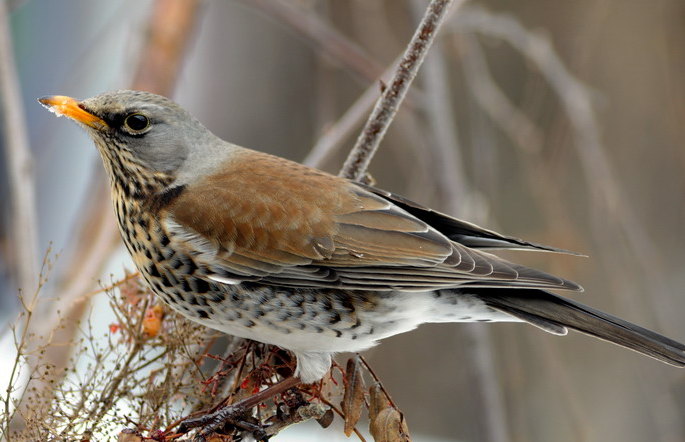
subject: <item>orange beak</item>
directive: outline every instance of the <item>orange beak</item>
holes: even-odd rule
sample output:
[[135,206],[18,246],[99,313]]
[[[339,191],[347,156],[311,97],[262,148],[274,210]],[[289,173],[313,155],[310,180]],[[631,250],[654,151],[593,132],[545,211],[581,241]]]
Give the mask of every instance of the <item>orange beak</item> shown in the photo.
[[60,116],[64,115],[78,122],[99,130],[104,129],[108,127],[107,123],[103,120],[87,111],[82,107],[81,103],[73,98],[65,96],[46,96],[38,99],[38,101],[51,111]]

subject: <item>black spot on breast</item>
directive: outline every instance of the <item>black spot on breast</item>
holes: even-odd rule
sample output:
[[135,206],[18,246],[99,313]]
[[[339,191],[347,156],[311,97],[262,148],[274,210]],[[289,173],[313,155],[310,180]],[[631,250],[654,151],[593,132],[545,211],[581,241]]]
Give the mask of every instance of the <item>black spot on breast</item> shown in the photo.
[[354,311],[354,307],[352,303],[350,298],[347,296],[342,299],[342,307],[346,309],[348,312],[352,312]]
[[342,332],[338,330],[334,330],[335,333],[338,338],[342,336]]
[[339,322],[341,321],[341,317],[339,313],[335,312],[331,315],[331,317],[329,321],[330,324],[334,324]]
[[257,324],[256,323],[250,320],[248,320],[245,322],[245,326],[249,328],[253,327]]
[[173,283],[168,279],[166,275],[162,275],[161,278],[162,284],[166,287],[171,288],[169,287],[173,287]]
[[151,276],[159,278],[161,276],[156,265],[153,262],[148,268],[148,272],[150,275]]
[[218,291],[214,291],[208,296],[210,296],[210,300],[215,303],[221,303],[225,301],[225,295],[222,293]]
[[160,244],[164,247],[168,246],[170,243],[170,241],[167,235],[166,234],[162,234],[160,240]]
[[207,319],[208,317],[208,315],[206,311],[202,310],[197,310],[197,314],[200,318]]
[[145,255],[149,260],[152,260],[152,254],[150,250],[146,248]]
[[178,270],[179,269],[183,266],[183,262],[179,259],[176,259],[171,262],[171,266],[174,270]]
[[195,281],[195,289],[197,293],[206,293],[208,292],[210,288],[209,283],[202,279],[196,278]]

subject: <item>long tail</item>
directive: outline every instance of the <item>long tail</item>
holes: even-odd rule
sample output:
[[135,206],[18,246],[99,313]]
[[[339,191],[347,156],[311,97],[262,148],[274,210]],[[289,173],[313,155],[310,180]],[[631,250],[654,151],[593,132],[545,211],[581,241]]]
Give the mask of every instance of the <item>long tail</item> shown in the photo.
[[568,328],[608,341],[678,367],[685,367],[685,345],[654,332],[595,309],[542,290],[530,289],[514,289],[510,290],[494,289],[471,289],[468,294],[474,294],[492,308],[509,314],[553,334],[565,335]]

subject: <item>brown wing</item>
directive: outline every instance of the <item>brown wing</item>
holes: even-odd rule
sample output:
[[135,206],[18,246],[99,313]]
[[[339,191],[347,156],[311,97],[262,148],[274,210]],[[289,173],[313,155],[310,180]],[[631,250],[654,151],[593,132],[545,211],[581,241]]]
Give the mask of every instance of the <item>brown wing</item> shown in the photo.
[[544,273],[507,262],[497,257],[459,244],[392,202],[349,181],[266,154],[244,150],[220,167],[220,172],[200,182],[191,185],[165,209],[169,223],[197,244],[202,252],[197,254],[213,280],[231,283],[253,280],[274,284],[304,287],[332,287],[381,290],[393,289],[416,290],[462,286],[512,286],[579,289],[577,285]]

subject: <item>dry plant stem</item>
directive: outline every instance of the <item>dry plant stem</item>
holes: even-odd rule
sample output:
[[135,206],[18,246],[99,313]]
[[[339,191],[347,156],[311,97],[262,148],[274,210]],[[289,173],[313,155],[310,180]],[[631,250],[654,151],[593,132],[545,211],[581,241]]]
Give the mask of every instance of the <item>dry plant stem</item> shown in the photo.
[[432,0],[397,69],[393,78],[376,104],[352,151],[348,157],[340,173],[344,177],[360,181],[365,175],[369,164],[418,71],[425,56],[433,41],[439,27],[443,20],[453,0]]
[[284,23],[304,37],[337,64],[341,64],[346,67],[365,83],[376,80],[384,69],[361,48],[319,17],[302,7],[295,6],[292,2],[286,2],[282,0],[241,0],[247,5],[258,9],[272,16],[280,23]]
[[44,257],[42,266],[39,275],[37,286],[33,294],[30,299],[20,296],[19,300],[25,315],[21,331],[21,335],[18,339],[16,333],[16,328],[12,327],[12,330],[16,352],[9,378],[7,380],[7,386],[2,401],[4,405],[4,425],[0,429],[0,440],[11,441],[11,425],[18,407],[11,411],[12,394],[15,390],[15,385],[19,376],[22,363],[22,358],[25,357],[28,349],[29,331],[33,317],[39,294],[46,281],[46,270],[49,270],[50,265],[49,258],[50,250],[49,248]]
[[[90,410],[86,422],[99,423],[104,415],[115,402],[115,399],[119,393],[118,387],[132,370],[131,364],[143,347],[143,345],[140,341],[136,341],[131,349],[127,358],[122,365],[123,369],[114,377],[102,392],[97,402],[97,407]],[[138,331],[138,336],[142,335],[142,330],[144,315],[140,315],[138,322],[135,326]],[[146,311],[150,303],[146,301],[143,307],[142,311]]]
[[3,140],[9,185],[11,222],[11,261],[15,264],[15,284],[26,293],[34,293],[39,259],[38,251],[37,222],[32,154],[29,147],[21,95],[21,88],[17,74],[11,40],[7,10],[7,2],[0,2],[0,99]]
[[386,390],[381,381],[374,371],[370,365],[362,355],[357,354],[361,361],[368,371],[374,380],[378,385],[383,393],[386,397],[390,405],[394,408],[399,409],[394,402],[388,391]]

